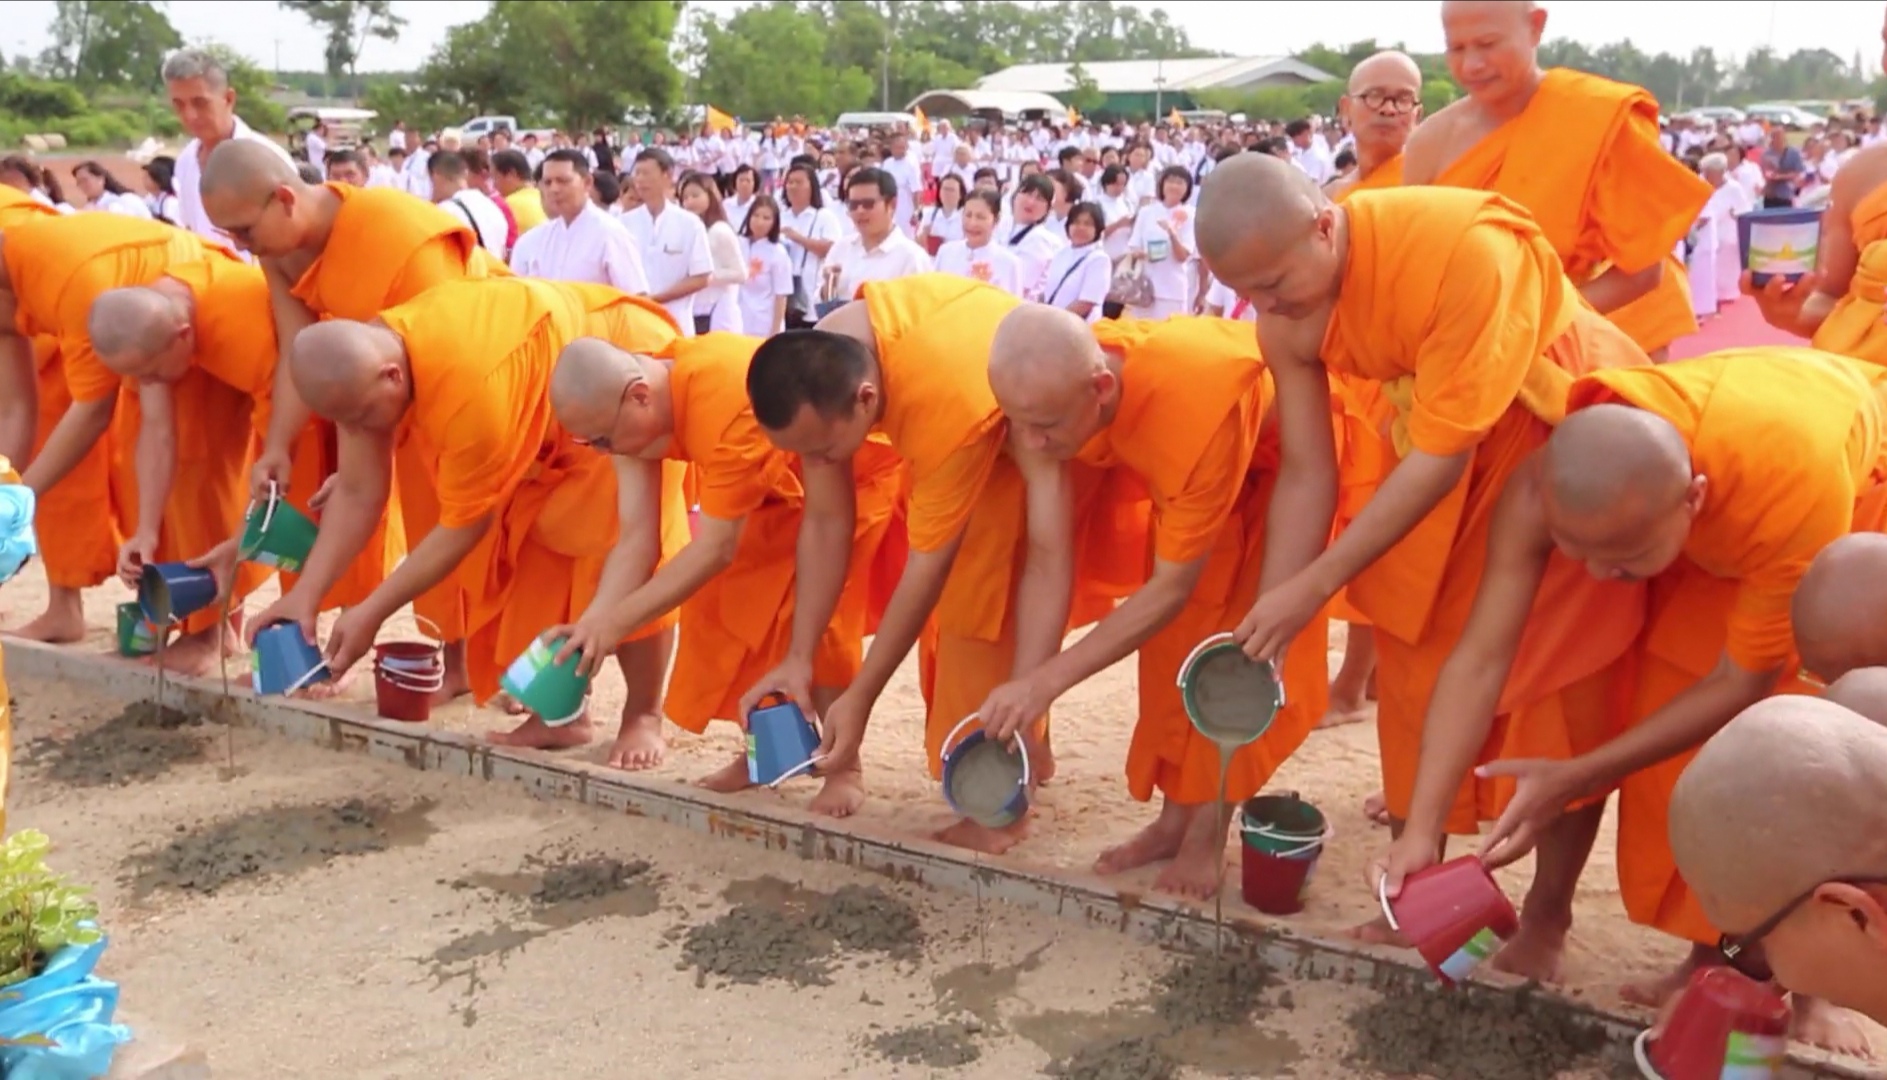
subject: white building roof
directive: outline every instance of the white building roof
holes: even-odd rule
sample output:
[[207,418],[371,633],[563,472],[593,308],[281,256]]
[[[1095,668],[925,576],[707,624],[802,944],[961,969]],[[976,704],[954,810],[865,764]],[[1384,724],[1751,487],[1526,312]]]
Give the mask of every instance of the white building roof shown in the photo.
[[[1269,81],[1323,82],[1335,76],[1290,57],[1213,57],[1201,58],[1104,62],[1081,65],[1085,73],[1101,93],[1124,94],[1227,88],[1232,88]],[[1062,93],[1075,89],[1069,63],[1018,64],[984,77],[976,84],[979,91]]]
[[972,90],[931,90],[919,96],[906,106],[907,111],[921,107],[927,112],[943,116],[972,114],[994,110],[1010,117],[1036,111],[1047,112],[1058,118],[1067,111],[1066,105],[1049,94],[1031,91],[995,91],[976,89]]

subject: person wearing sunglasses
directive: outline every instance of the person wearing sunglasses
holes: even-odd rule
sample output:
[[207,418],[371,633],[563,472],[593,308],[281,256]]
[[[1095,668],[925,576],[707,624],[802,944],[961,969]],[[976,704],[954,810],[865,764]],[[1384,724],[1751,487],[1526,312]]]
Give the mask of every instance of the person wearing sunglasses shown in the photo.
[[[1780,695],[1749,707],[1705,744],[1674,787],[1669,814],[1670,839],[1679,869],[1710,921],[1726,931],[1718,949],[1724,961],[1741,972],[1887,1023],[1887,725],[1834,700]],[[1847,677],[1830,695],[1881,714],[1887,674],[1876,670]]]

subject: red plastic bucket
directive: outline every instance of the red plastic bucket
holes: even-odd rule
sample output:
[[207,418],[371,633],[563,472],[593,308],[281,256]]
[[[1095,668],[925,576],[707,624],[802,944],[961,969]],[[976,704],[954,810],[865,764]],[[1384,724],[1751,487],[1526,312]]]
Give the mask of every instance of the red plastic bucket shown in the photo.
[[1271,915],[1292,915],[1302,911],[1306,892],[1331,831],[1325,817],[1315,807],[1292,794],[1260,796],[1247,800],[1240,809],[1241,859],[1241,894],[1246,903],[1260,911]]
[[1380,900],[1390,924],[1411,942],[1443,985],[1452,987],[1467,976],[1518,930],[1518,914],[1478,857],[1469,854],[1408,876],[1397,899],[1390,901],[1384,892]]
[[1273,855],[1259,850],[1248,844],[1241,844],[1241,894],[1246,903],[1263,913],[1282,916],[1297,914],[1303,910],[1305,895],[1321,854],[1323,844],[1319,843],[1309,849],[1307,854],[1297,857]]
[[427,642],[391,642],[376,645],[374,669],[377,712],[384,718],[403,722],[422,723],[429,721],[432,695],[442,687],[444,670],[442,654],[438,645]]
[[1650,1080],[1713,1080],[1734,1075],[1739,1080],[1769,1080],[1780,1075],[1787,1056],[1790,1010],[1782,996],[1728,967],[1714,966],[1695,970],[1657,1040],[1649,1040],[1649,1031],[1640,1035],[1634,1047],[1641,1073]]

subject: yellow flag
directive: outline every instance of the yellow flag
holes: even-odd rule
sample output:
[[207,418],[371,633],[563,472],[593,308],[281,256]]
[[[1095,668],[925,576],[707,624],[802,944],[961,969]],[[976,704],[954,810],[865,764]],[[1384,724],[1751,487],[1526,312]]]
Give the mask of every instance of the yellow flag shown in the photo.
[[1169,113],[1168,122],[1173,126],[1183,128],[1187,126],[1186,121],[1175,106]]
[[920,131],[926,134],[931,133],[931,123],[923,110],[919,107],[914,106],[912,111]]
[[1073,127],[1081,125],[1082,120],[1081,115],[1075,107],[1069,106],[1067,109],[1066,122],[1067,126]]
[[709,104],[706,108],[706,126],[710,132],[721,134],[733,131],[737,126],[736,119]]

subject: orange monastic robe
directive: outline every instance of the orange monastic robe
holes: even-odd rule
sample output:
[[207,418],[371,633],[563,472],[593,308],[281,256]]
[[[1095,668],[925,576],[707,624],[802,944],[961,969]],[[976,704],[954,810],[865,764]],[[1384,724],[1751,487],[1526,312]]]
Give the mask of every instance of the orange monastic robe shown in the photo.
[[[389,188],[360,188],[330,183],[326,188],[343,201],[322,250],[296,282],[291,292],[319,317],[368,322],[385,309],[400,306],[440,283],[502,275],[510,271],[486,253],[466,221],[409,193]],[[423,476],[396,476],[394,499],[380,530],[324,602],[349,607],[370,593],[405,553],[407,538],[423,535],[438,519],[437,509],[426,497]],[[334,426],[318,419],[294,446],[290,501],[302,509],[337,466]],[[461,611],[442,594],[427,594],[414,608],[439,628],[447,641],[462,639]],[[405,492],[402,480],[413,480],[414,493]]]
[[[798,532],[805,498],[795,458],[772,447],[752,413],[744,379],[759,338],[714,332],[697,338],[678,338],[661,356],[672,361],[670,381],[674,426],[667,457],[691,465],[700,512],[709,518],[745,521],[733,562],[682,604],[679,645],[664,712],[679,726],[699,734],[713,718],[735,720],[739,697],[783,658],[791,639]],[[870,572],[900,494],[903,464],[883,444],[869,441],[855,458],[856,520],[850,568],[838,609],[815,654],[814,677],[818,686],[843,689],[857,675],[865,635]]]
[[[1461,637],[1482,573],[1492,510],[1508,477],[1562,416],[1572,378],[1596,368],[1648,363],[1643,350],[1581,301],[1540,229],[1515,204],[1490,193],[1408,187],[1360,193],[1347,200],[1351,249],[1321,354],[1333,371],[1378,381],[1396,413],[1390,437],[1397,454],[1472,455],[1464,479],[1410,533],[1349,584],[1349,597],[1374,622],[1379,653],[1379,731],[1386,800],[1393,816],[1407,818],[1426,711],[1439,671]],[[1606,669],[1625,653],[1643,618],[1632,586],[1593,581],[1583,568],[1554,555],[1500,706],[1508,722],[1497,725],[1484,754],[1559,758],[1603,740]],[[1470,776],[1463,784],[1447,823],[1449,831],[1469,835],[1499,808],[1500,791]]]
[[1516,201],[1532,215],[1575,282],[1586,283],[1613,266],[1632,274],[1663,261],[1666,267],[1658,287],[1608,316],[1649,354],[1699,330],[1691,308],[1686,267],[1672,252],[1692,227],[1711,193],[1710,186],[1660,146],[1657,102],[1643,89],[1568,69],[1549,70],[1526,109],[1453,162],[1433,181],[1437,184],[1496,192]]
[[[1182,664],[1204,638],[1234,629],[1256,599],[1262,570],[1266,512],[1278,472],[1275,424],[1260,437],[1273,392],[1249,326],[1217,318],[1184,318],[1161,321],[1105,320],[1093,326],[1099,344],[1121,362],[1121,398],[1113,421],[1084,447],[1080,459],[1097,467],[1127,469],[1143,482],[1151,497],[1150,556],[1168,563],[1206,562],[1187,605],[1138,651],[1139,714],[1125,762],[1129,792],[1141,802],[1157,791],[1178,804],[1205,804],[1219,799],[1220,749],[1193,729],[1176,683]],[[1238,803],[1255,794],[1316,725],[1328,706],[1326,657],[1321,636],[1304,633],[1293,645],[1284,665],[1286,706],[1261,740],[1234,753],[1226,783],[1226,799]]]
[[[1853,531],[1881,531],[1887,522],[1887,368],[1804,348],[1761,347],[1725,351],[1656,368],[1592,373],[1571,389],[1568,411],[1604,402],[1643,408],[1669,421],[1685,436],[1696,473],[1709,478],[1709,497],[1692,523],[1680,560],[1651,582],[1651,616],[1638,643],[1631,723],[1639,722],[1706,676],[1725,654],[1745,671],[1782,670],[1781,690],[1800,689],[1790,615],[1794,588],[1816,554],[1828,543]],[[1677,870],[1665,827],[1671,793],[1694,749],[1626,778],[1620,787],[1618,865],[1621,891],[1631,920],[1698,943],[1711,945],[1718,939]]]
[[[478,700],[490,698],[504,669],[546,628],[573,620],[591,600],[617,532],[614,473],[607,459],[578,445],[554,418],[547,395],[550,373],[563,347],[583,335],[620,339],[622,319],[607,307],[636,307],[672,336],[675,327],[643,309],[647,303],[603,287],[509,278],[444,283],[379,316],[402,339],[412,376],[413,399],[398,435],[395,456],[401,476],[420,477],[425,497],[437,507],[436,527],[458,528],[491,518],[489,530],[438,591],[462,598],[468,674]],[[685,538],[686,526],[679,485],[664,479],[664,557]],[[649,334],[653,349],[667,345],[667,337]]]
[[1852,237],[1861,254],[1846,295],[1841,298],[1815,334],[1812,343],[1814,347],[1887,367],[1887,184],[1870,190],[1856,205],[1851,216]]
[[[104,366],[91,347],[87,324],[93,302],[107,289],[150,284],[183,263],[220,261],[240,266],[234,255],[170,225],[103,214],[84,214],[15,226],[6,231],[5,258],[24,326],[57,336],[65,384],[75,404],[115,398],[116,451],[111,462],[111,499],[87,507],[83,515],[97,517],[101,505],[115,504],[126,536],[138,530],[136,435],[140,418],[136,388]],[[232,534],[246,503],[250,438],[248,397],[195,368],[171,388],[176,416],[177,468],[158,534],[157,560],[174,561],[202,555]],[[41,546],[56,544],[66,525],[41,513]],[[220,613],[207,610],[186,621],[183,629],[191,634],[214,626]]]

